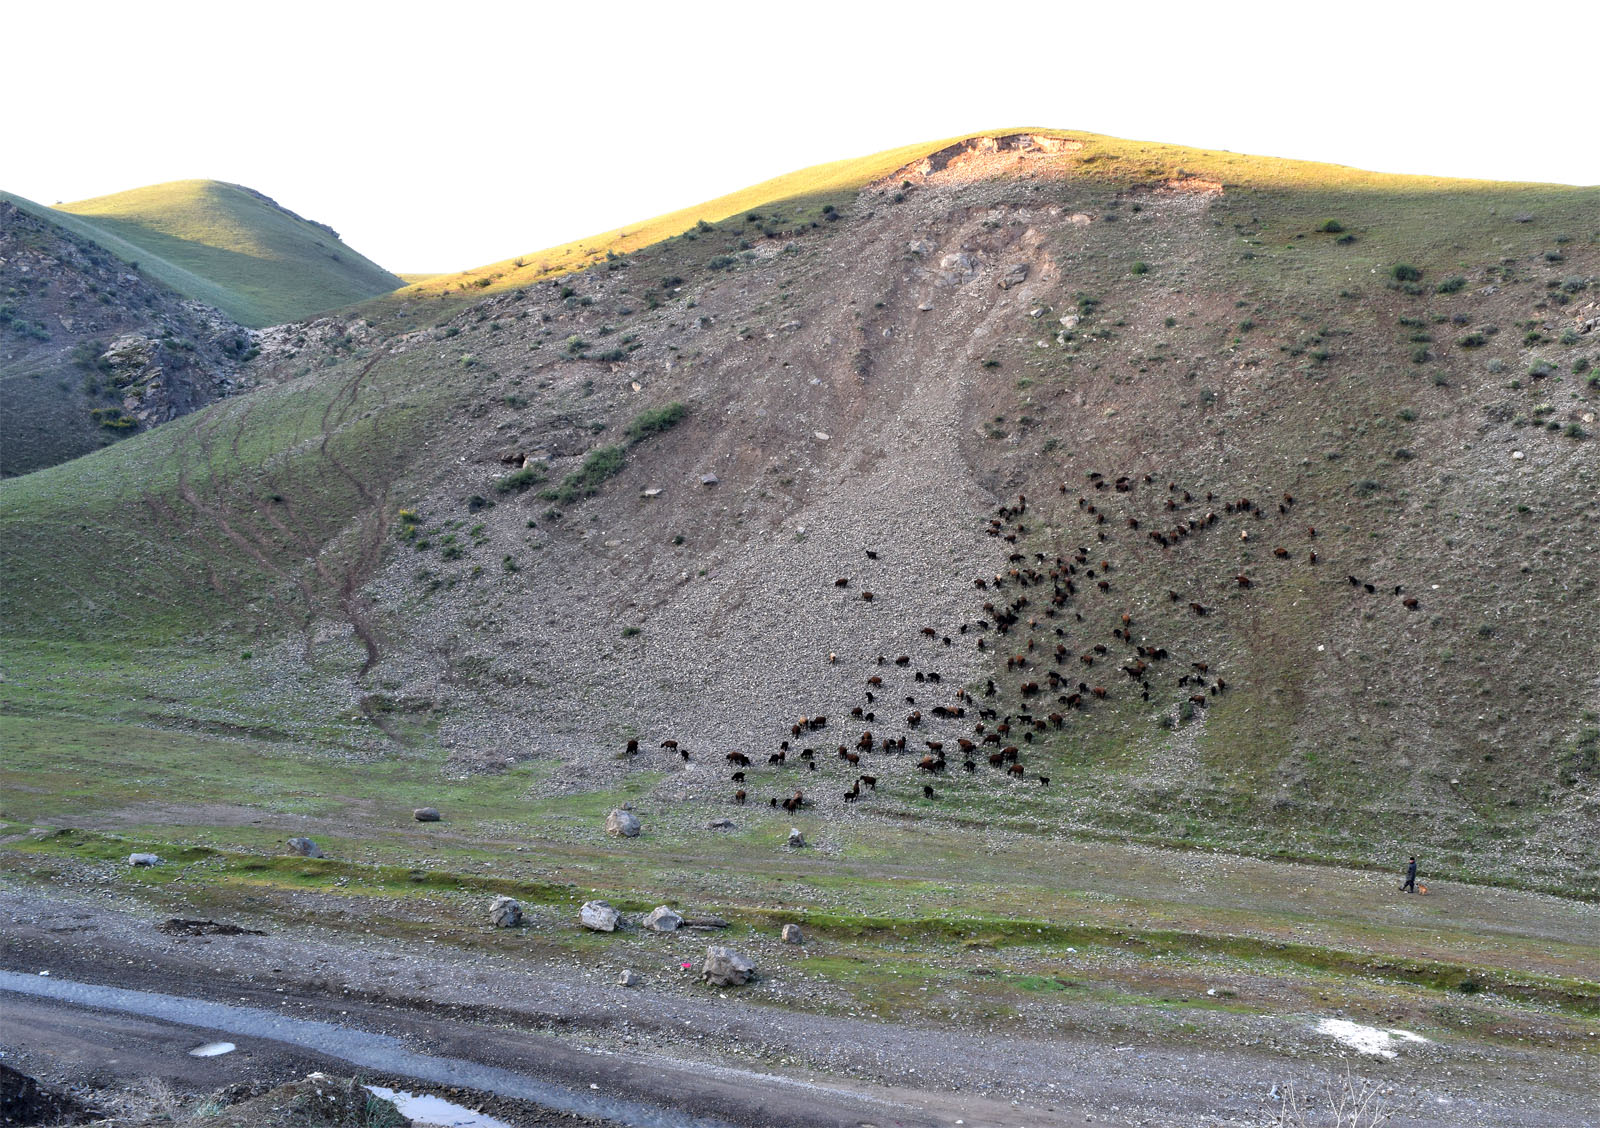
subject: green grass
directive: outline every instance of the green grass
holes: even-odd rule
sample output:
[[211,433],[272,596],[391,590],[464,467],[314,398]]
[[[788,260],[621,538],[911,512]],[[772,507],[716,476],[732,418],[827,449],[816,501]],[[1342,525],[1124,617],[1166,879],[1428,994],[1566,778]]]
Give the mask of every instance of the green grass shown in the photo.
[[[456,390],[406,365],[349,362],[306,379],[262,389],[249,397],[229,399],[82,458],[0,483],[0,557],[7,561],[8,582],[0,587],[0,620],[12,636],[73,635],[86,630],[101,639],[126,632],[148,643],[235,614],[281,631],[284,600],[338,600],[339,574],[374,563],[364,549],[397,509],[384,498],[391,483],[417,455],[415,439],[450,402]],[[334,549],[321,568],[307,566],[307,546]],[[98,548],[92,555],[71,547],[88,535]]]
[[605,482],[622,471],[627,462],[627,449],[622,446],[605,446],[589,452],[579,469],[565,476],[559,485],[542,491],[539,496],[544,499],[562,504],[569,504],[597,493]]
[[[589,452],[578,470],[566,475],[559,484],[541,491],[539,497],[560,504],[570,504],[598,493],[605,482],[622,472],[627,463],[630,447],[670,430],[687,416],[688,408],[680,402],[673,402],[656,409],[648,409],[635,417],[625,429],[627,444],[601,447]],[[528,474],[527,467],[496,484],[502,490],[521,488],[519,475]],[[509,487],[501,485],[514,479],[518,481]]]
[[683,420],[688,414],[688,409],[683,403],[674,401],[659,408],[646,410],[635,417],[629,424],[625,433],[630,442],[636,443],[671,429]]
[[258,326],[287,322],[370,298],[402,286],[402,281],[342,243],[331,229],[297,216],[250,189],[208,180],[175,181],[45,209],[10,196],[5,198],[94,241],[179,292],[215,306],[245,325]]

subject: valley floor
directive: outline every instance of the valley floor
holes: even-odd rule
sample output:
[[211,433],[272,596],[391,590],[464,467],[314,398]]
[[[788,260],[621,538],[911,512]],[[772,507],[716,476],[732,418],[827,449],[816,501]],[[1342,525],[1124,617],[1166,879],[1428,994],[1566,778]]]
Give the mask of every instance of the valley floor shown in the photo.
[[[938,1016],[926,1005],[879,1016],[825,967],[842,945],[819,936],[786,962],[750,928],[708,934],[583,936],[603,944],[559,949],[474,947],[478,926],[409,931],[400,916],[427,915],[416,906],[368,906],[363,914],[338,890],[257,891],[232,905],[171,886],[130,886],[101,866],[61,866],[47,889],[9,850],[0,905],[0,968],[30,976],[161,993],[397,1036],[408,1053],[475,1063],[585,1098],[595,1093],[624,1111],[590,1123],[853,1125],[1262,1125],[1275,1123],[1289,1086],[1316,1099],[1349,1074],[1357,1086],[1377,1088],[1396,1125],[1576,1125],[1592,1123],[1592,1095],[1600,1086],[1600,1026],[1592,1011],[1456,995],[1328,978],[1318,1007],[1288,969],[1198,968],[1232,1005],[1186,1006],[1191,1000],[1222,1004],[1215,987],[1182,987],[1153,969],[1129,968],[1119,996],[1069,991],[1003,1007],[975,996],[973,1012]],[[189,1057],[190,1047],[230,1033],[211,1012],[168,1020],[5,992],[4,1060],[50,1082],[99,1091],[102,1102],[136,1103],[154,1078],[193,1098],[239,1080],[284,1080],[316,1068],[349,1074],[351,1061],[262,1037],[232,1036],[240,1051],[210,1060]],[[418,1084],[418,1072],[399,1065],[358,1070],[363,1080],[438,1092],[518,1124],[571,1123],[569,1115],[504,1095]],[[1322,1021],[1355,1014],[1360,1028],[1379,994],[1392,1015],[1420,1028],[1427,1041],[1390,1040],[1389,1057],[1359,1054],[1331,1037]],[[756,952],[765,972],[756,989],[708,989],[696,977],[707,938]],[[1595,945],[1593,909],[1525,894],[1486,890],[1488,900],[1518,899],[1535,934],[1563,915],[1578,926],[1563,942]],[[261,930],[261,935],[172,936],[155,927],[167,917],[201,915],[225,908],[228,922]],[[1068,967],[1076,949],[1066,948],[1056,981],[1076,985],[1110,976],[1108,968]],[[1142,850],[1123,868],[1152,875],[1185,859]],[[987,953],[970,970],[1004,981],[1016,955]],[[1373,883],[1370,874],[1325,873],[1330,885]],[[619,966],[635,968],[642,982],[633,990],[615,985]],[[1134,978],[1170,1005],[1133,997]],[[1305,878],[1304,867],[1277,866],[1280,881]],[[1476,1029],[1455,1016],[1464,1007],[1482,1012]],[[876,958],[887,965],[900,945],[883,944]]]

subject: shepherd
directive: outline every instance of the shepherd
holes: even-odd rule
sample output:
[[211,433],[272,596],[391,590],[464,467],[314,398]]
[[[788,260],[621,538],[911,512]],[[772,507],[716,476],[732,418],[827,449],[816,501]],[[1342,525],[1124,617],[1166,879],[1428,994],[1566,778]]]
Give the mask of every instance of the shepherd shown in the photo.
[[1416,894],[1417,858],[1411,855],[1406,873],[1406,882],[1401,886],[1401,891],[1409,891]]

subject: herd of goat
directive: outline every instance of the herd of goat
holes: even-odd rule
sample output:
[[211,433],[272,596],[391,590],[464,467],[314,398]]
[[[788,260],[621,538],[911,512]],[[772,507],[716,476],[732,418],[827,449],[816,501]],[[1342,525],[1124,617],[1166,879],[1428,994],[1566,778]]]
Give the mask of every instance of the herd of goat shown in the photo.
[[[1318,564],[1316,528],[1297,519],[1295,497],[1283,492],[1274,512],[1247,496],[1219,502],[1212,491],[1200,497],[1168,481],[1158,518],[1109,514],[1112,498],[1155,485],[1153,476],[1109,478],[1090,472],[1088,492],[1054,516],[1057,527],[1076,514],[1087,544],[1052,554],[1018,548],[1030,538],[1029,503],[1024,494],[996,509],[984,532],[1010,546],[1005,569],[972,582],[984,597],[980,617],[959,624],[953,634],[924,626],[919,637],[936,652],[969,639],[998,666],[980,689],[956,688],[925,714],[913,686],[943,686],[940,672],[918,668],[911,655],[878,655],[860,690],[862,700],[850,709],[844,740],[829,750],[804,738],[839,725],[825,716],[799,716],[767,757],[767,766],[817,772],[821,762],[843,761],[854,778],[841,797],[850,803],[877,789],[879,776],[859,770],[868,756],[917,756],[916,767],[931,780],[950,769],[948,756],[958,756],[961,770],[976,776],[985,764],[1009,779],[1047,787],[1051,777],[1026,770],[1022,748],[1127,689],[1146,703],[1169,688],[1177,691],[1180,717],[1191,717],[1229,690],[1214,661],[1197,655],[1178,673],[1169,647],[1153,642],[1119,590],[1124,567],[1112,558],[1138,549],[1125,541],[1125,529],[1166,556],[1181,544],[1233,520],[1241,542],[1296,539],[1302,548],[1275,543],[1270,554],[1276,562]],[[756,766],[751,754],[725,752],[738,805],[749,800],[746,770]],[[1177,612],[1202,619],[1217,609],[1169,588],[1163,601]],[[803,787],[784,797],[768,796],[767,805],[793,812],[812,803]],[[1223,583],[1241,592],[1257,588],[1258,580],[1242,569]],[[658,746],[688,762],[692,754],[674,738]],[[1410,611],[1420,602],[1396,584],[1392,591]],[[1375,595],[1379,586],[1349,575],[1350,586]],[[1103,614],[1105,602],[1118,604],[1097,628],[1084,614]],[[891,672],[912,682],[891,690],[885,676]],[[932,782],[923,782],[921,795],[930,801],[940,797]],[[833,585],[848,593],[854,579],[841,575]],[[853,598],[870,603],[878,597],[862,589]],[[639,753],[639,740],[629,739],[626,754]]]

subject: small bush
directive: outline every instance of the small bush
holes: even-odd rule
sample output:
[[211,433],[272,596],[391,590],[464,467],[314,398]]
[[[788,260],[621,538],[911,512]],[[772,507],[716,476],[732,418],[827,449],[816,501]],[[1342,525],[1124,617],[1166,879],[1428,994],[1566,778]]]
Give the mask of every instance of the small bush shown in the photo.
[[105,343],[97,339],[80,341],[73,347],[71,356],[74,363],[83,369],[109,374],[113,368],[111,362],[103,356]]
[[622,638],[631,638],[641,634],[641,628],[630,626],[623,629],[622,634]]
[[107,407],[94,409],[90,413],[91,417],[96,424],[105,429],[115,431],[132,429],[138,427],[138,420],[131,416],[126,415],[120,407]]
[[675,401],[658,408],[649,409],[636,416],[629,424],[625,432],[626,436],[630,443],[636,443],[654,435],[662,433],[674,427],[688,415],[688,409],[683,403]]
[[1150,268],[1144,261],[1137,261],[1132,265],[1131,272],[1135,275],[1143,275],[1148,273]]
[[519,493],[545,480],[546,476],[543,465],[530,463],[494,482],[496,491],[503,494],[515,492]]
[[1404,263],[1393,266],[1390,272],[1392,278],[1398,282],[1417,282],[1423,277],[1423,270]]
[[1317,232],[1332,234],[1338,234],[1344,232],[1345,228],[1340,222],[1331,218],[1326,220],[1316,228]]
[[621,472],[626,463],[626,448],[619,446],[597,448],[589,453],[578,470],[566,476],[558,486],[542,491],[539,496],[545,500],[568,504],[579,499],[595,495],[605,481]]
[[1464,289],[1467,283],[1464,277],[1459,275],[1448,278],[1436,286],[1436,292],[1442,294],[1449,294],[1458,292]]
[[1482,333],[1474,332],[1459,338],[1456,343],[1460,348],[1469,349],[1483,347],[1488,343],[1488,338]]

